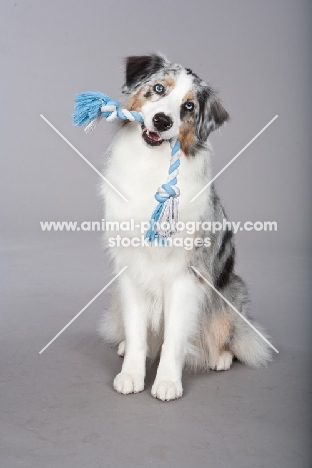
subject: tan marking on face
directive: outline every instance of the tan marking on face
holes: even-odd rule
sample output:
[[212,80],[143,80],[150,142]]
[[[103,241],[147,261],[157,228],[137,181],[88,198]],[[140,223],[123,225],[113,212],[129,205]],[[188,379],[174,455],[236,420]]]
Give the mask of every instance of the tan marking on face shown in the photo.
[[187,156],[190,154],[191,149],[194,144],[195,140],[194,127],[194,123],[183,122],[180,126],[180,130],[179,132],[178,139],[180,143],[182,152]]
[[[185,120],[181,123],[179,132],[178,139],[181,145],[181,149],[186,156],[190,154],[191,149],[195,142],[196,137],[195,136],[195,132],[194,113],[192,112],[189,116],[185,118]],[[195,102],[194,103],[196,106],[195,99],[195,95],[192,89],[185,94],[185,95],[182,101],[183,103],[187,101]]]
[[173,77],[168,77],[164,79],[164,81],[169,88],[173,88],[175,84],[175,81]]
[[135,111],[140,112],[142,108],[142,107],[146,101],[146,97],[145,99],[143,95],[144,94],[144,90],[142,89],[140,89],[137,93],[130,97],[130,99],[128,100],[126,108],[130,111]]
[[186,94],[184,97],[183,102],[189,101],[193,101],[195,100],[195,96],[193,91],[192,90],[187,93]]

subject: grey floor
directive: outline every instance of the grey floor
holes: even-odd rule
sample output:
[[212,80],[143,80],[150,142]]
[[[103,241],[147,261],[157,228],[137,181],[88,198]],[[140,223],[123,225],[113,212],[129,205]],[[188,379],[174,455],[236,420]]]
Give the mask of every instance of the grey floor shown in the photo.
[[1,249],[1,257],[7,272],[3,297],[3,323],[1,327],[1,360],[4,365],[1,374],[1,447],[3,467],[127,467],[163,466],[170,467],[262,467],[305,468],[309,466],[309,428],[310,414],[308,404],[311,362],[307,347],[309,321],[304,263],[300,256],[261,252],[246,248],[239,254],[238,270],[248,279],[252,294],[254,315],[265,325],[280,353],[269,367],[254,371],[236,362],[229,372],[184,376],[184,397],[179,401],[164,403],[151,398],[150,391],[155,369],[149,368],[145,392],[137,395],[122,396],[113,391],[112,380],[122,364],[115,349],[103,343],[96,333],[96,323],[108,302],[108,291],[101,296],[53,343],[39,356],[39,351],[111,278],[108,265],[100,248],[100,239],[97,234],[85,234],[74,238],[65,233],[62,238],[47,234],[35,242],[20,246],[17,240]]

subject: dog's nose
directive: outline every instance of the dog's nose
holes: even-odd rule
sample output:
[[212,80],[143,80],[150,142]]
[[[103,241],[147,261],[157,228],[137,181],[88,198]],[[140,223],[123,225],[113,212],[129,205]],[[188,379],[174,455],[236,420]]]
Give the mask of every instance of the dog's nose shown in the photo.
[[167,115],[164,113],[157,113],[153,118],[153,123],[156,129],[161,132],[168,130],[172,127],[173,123],[172,119]]

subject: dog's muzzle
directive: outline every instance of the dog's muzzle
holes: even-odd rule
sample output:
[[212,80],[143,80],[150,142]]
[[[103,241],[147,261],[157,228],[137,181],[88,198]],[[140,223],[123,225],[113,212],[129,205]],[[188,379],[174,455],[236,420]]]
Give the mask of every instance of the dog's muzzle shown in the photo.
[[150,131],[149,132],[143,123],[141,127],[142,131],[142,136],[143,140],[149,145],[152,146],[160,146],[163,142],[164,141],[160,136],[158,133]]
[[171,128],[173,124],[172,118],[164,113],[156,113],[152,119],[152,121],[155,131],[148,131],[144,124],[141,126],[142,130],[142,137],[147,144],[151,146],[160,146],[164,141],[163,137],[165,132]]

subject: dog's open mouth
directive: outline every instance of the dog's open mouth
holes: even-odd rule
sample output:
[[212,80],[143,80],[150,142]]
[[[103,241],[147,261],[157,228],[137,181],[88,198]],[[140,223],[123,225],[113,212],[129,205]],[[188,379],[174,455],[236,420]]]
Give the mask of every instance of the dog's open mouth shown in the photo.
[[157,146],[161,145],[164,140],[155,132],[152,132],[148,131],[144,125],[141,126],[142,130],[142,137],[146,143],[150,145],[151,146]]

